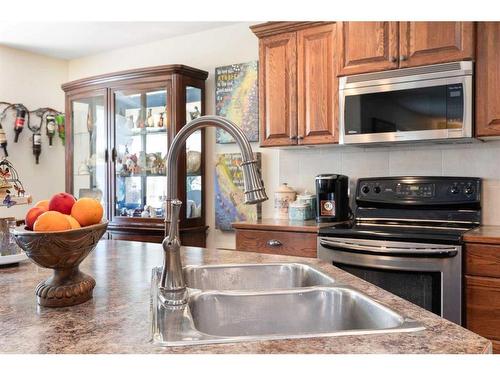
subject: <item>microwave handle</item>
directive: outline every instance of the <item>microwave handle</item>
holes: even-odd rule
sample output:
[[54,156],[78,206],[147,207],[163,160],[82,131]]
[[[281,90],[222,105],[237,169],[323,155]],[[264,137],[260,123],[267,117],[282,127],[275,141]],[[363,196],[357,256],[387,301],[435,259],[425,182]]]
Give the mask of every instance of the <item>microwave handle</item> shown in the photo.
[[445,255],[451,257],[457,255],[457,249],[453,247],[441,248],[424,248],[420,249],[404,248],[390,247],[392,248],[385,248],[377,246],[373,246],[350,243],[320,239],[320,245],[326,248],[334,250],[339,249],[343,251],[355,253],[364,252],[368,252],[373,254],[388,255],[394,254],[417,255]]

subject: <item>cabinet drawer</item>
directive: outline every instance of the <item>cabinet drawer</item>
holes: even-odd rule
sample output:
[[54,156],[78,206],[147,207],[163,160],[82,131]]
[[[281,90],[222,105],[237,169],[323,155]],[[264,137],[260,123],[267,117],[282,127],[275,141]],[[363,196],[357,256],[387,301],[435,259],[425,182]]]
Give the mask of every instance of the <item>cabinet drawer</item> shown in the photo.
[[483,277],[469,276],[465,276],[466,290],[466,324],[467,328],[474,332],[491,340],[500,340],[500,279]]
[[500,278],[500,246],[496,245],[474,244],[466,244],[465,267],[465,273],[468,275],[472,275],[488,277],[496,277]]
[[236,232],[236,250],[273,254],[290,255],[294,256],[311,257],[315,258],[317,253],[317,233],[292,232],[251,230],[238,229]]

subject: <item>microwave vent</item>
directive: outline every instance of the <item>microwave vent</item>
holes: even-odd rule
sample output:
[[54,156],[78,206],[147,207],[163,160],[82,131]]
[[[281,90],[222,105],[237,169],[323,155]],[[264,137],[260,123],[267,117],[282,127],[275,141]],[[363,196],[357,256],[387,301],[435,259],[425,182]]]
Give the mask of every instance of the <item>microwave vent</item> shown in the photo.
[[419,67],[411,68],[399,69],[381,72],[362,74],[344,77],[346,84],[376,80],[422,75],[427,74],[463,71],[461,72],[467,74],[472,74],[472,66],[464,66],[464,63],[472,64],[472,62],[453,62],[451,63],[439,64]]

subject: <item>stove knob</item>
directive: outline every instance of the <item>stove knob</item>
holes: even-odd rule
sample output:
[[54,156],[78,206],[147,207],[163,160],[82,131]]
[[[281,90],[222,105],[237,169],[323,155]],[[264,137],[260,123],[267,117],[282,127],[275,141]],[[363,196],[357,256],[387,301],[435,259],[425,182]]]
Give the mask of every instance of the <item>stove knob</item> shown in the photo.
[[467,195],[471,195],[474,191],[473,187],[471,185],[467,185],[464,190],[464,193]]
[[365,185],[361,188],[362,193],[364,194],[368,194],[370,190],[369,186]]
[[459,193],[459,189],[458,186],[453,186],[450,188],[450,192],[453,194],[457,194]]
[[377,194],[379,194],[381,192],[381,188],[379,186],[375,186],[374,188],[374,192]]

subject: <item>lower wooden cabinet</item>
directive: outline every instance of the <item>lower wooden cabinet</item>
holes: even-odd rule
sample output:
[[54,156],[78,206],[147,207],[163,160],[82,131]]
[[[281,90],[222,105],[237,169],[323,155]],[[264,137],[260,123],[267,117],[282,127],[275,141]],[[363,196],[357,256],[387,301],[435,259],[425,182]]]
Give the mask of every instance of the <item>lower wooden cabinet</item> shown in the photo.
[[236,250],[254,252],[295,256],[317,258],[317,234],[319,227],[315,221],[308,221],[299,223],[286,220],[270,219],[262,219],[255,222],[241,222],[233,223],[236,233]]
[[317,234],[312,234],[272,231],[249,230],[236,230],[236,249],[242,251],[247,251],[271,254],[276,254],[307,257],[316,257],[317,250],[316,245]]
[[[113,226],[108,227],[108,234],[110,239],[121,240],[145,242],[161,243],[165,237],[164,232],[164,227],[161,225],[154,228],[123,227]],[[180,230],[180,237],[182,246],[206,247],[206,233],[209,227],[205,226],[204,227],[182,228]]]
[[465,298],[466,328],[493,341],[493,353],[500,353],[500,244],[474,243],[466,243],[464,263],[465,269],[464,286],[465,284]]

